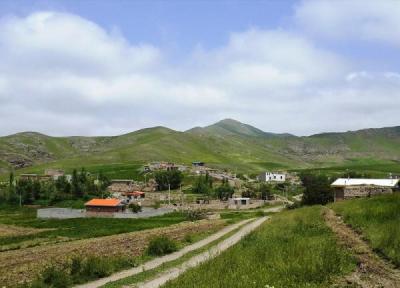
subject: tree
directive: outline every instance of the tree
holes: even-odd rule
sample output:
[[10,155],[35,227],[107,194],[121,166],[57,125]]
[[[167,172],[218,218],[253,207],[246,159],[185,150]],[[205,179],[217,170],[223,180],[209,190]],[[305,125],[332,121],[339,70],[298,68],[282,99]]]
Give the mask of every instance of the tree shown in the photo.
[[83,196],[83,188],[81,184],[81,179],[76,169],[74,169],[72,175],[71,183],[72,193],[75,197],[79,198]]
[[213,183],[211,178],[207,173],[205,176],[205,177],[202,175],[198,176],[192,188],[192,192],[198,194],[204,194],[209,195],[211,192]]
[[320,204],[324,205],[329,202],[333,201],[333,192],[330,186],[330,179],[325,175],[303,174],[299,176],[305,189],[303,193],[302,203],[308,205]]
[[234,193],[234,188],[230,186],[230,185],[227,179],[223,179],[223,181],[221,185],[215,189],[215,193],[217,197],[221,200],[227,200],[230,198],[231,198]]
[[272,195],[272,186],[268,184],[264,183],[261,183],[259,188],[261,199],[266,200]]
[[16,187],[16,191],[19,196],[20,196],[22,204],[32,204],[34,201],[35,200],[33,192],[33,183],[31,180],[21,179],[18,181],[17,182]]
[[157,171],[154,176],[156,181],[158,185],[158,190],[166,190],[169,188],[169,184],[171,189],[175,189],[179,188],[181,183],[183,179],[183,175],[180,171],[176,170],[171,170],[169,171]]

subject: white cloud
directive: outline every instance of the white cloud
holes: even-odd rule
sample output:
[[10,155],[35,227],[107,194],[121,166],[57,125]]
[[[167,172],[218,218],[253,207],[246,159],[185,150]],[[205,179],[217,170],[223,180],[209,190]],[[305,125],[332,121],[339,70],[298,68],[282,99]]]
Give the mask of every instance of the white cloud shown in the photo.
[[314,35],[321,36],[330,39],[344,39],[352,41],[362,40],[383,42],[391,45],[400,46],[400,2],[396,0],[360,0],[342,1],[320,0],[304,0],[297,6],[295,18],[301,26]]
[[48,12],[38,12],[23,18],[11,17],[0,19],[0,54],[4,61],[0,61],[0,135],[29,130],[58,135],[106,135],[123,133],[149,126],[162,125],[178,129],[187,129],[199,123],[203,124],[229,117],[253,124],[267,131],[306,134],[322,131],[390,125],[399,120],[398,113],[392,113],[393,101],[399,100],[399,75],[395,70],[376,74],[360,69],[349,60],[329,50],[320,48],[311,40],[296,33],[280,29],[272,30],[254,29],[233,33],[226,44],[214,50],[197,50],[180,61],[170,61],[161,49],[145,43],[132,44],[120,35],[106,30],[94,23],[72,14]]

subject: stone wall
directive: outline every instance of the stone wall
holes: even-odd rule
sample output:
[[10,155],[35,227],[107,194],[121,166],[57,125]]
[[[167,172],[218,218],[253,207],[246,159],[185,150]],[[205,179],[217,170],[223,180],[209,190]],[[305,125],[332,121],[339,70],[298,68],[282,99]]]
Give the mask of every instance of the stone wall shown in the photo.
[[344,198],[346,199],[362,197],[366,197],[383,194],[389,194],[393,193],[392,189],[391,188],[372,186],[353,186],[349,187],[344,187]]

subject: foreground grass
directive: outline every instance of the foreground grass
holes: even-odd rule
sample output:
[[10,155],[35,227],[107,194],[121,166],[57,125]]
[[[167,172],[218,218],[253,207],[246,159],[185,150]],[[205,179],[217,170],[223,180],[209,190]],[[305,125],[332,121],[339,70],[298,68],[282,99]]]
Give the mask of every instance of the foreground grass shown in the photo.
[[36,210],[32,208],[13,208],[12,207],[0,207],[0,224],[41,229],[47,230],[31,235],[21,235],[4,237],[0,237],[0,250],[7,250],[5,246],[11,245],[9,249],[15,249],[19,248],[19,243],[28,241],[37,246],[38,242],[61,239],[66,240],[72,240],[81,239],[104,236],[143,230],[167,226],[179,223],[186,220],[185,216],[181,213],[172,213],[165,215],[150,218],[138,219],[123,219],[101,218],[87,218],[65,219],[36,219]]
[[338,202],[332,205],[335,212],[343,216],[345,222],[349,224],[355,229],[363,234],[363,236],[367,239],[374,250],[388,258],[398,267],[400,267],[400,194],[396,194],[379,196],[375,197]]
[[190,270],[181,276],[165,285],[167,288],[180,287],[268,287],[268,285],[276,287],[325,287],[333,281],[335,277],[349,273],[355,266],[353,258],[342,248],[337,246],[334,235],[321,218],[321,207],[317,207],[305,208],[284,212],[273,217],[271,222],[265,224],[257,231],[244,238],[240,243],[229,249],[216,258]]

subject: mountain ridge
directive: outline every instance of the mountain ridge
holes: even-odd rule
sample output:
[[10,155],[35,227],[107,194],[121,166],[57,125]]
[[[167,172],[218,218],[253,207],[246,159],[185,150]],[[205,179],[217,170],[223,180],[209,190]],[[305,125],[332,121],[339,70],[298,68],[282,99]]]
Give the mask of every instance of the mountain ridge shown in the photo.
[[377,128],[370,128],[353,131],[322,133],[306,136],[297,136],[289,134],[280,134],[265,132],[253,126],[231,119],[224,119],[213,124],[203,127],[196,127],[182,132],[161,126],[146,128],[116,136],[81,136],[55,137],[30,131],[0,137],[0,174],[14,168],[33,167],[40,165],[51,165],[56,166],[60,163],[67,165],[87,165],[95,163],[144,163],[150,161],[173,161],[185,163],[189,163],[194,159],[200,159],[216,166],[244,167],[257,170],[269,165],[287,167],[322,167],[328,165],[339,165],[350,161],[368,159],[375,159],[379,161],[400,161],[400,126]]

